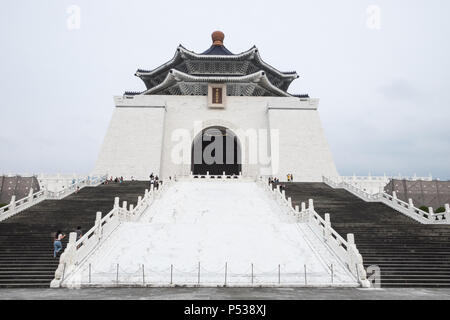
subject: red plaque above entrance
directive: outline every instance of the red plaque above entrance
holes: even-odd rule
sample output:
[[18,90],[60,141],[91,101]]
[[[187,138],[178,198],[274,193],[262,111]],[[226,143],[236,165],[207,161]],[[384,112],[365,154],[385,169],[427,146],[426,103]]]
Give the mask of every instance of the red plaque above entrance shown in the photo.
[[208,107],[213,108],[225,108],[226,92],[226,84],[209,84],[208,87]]

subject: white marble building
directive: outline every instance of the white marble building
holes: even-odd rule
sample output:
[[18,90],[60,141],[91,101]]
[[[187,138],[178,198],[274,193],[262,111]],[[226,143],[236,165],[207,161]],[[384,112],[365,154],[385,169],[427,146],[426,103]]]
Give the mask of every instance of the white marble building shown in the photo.
[[[256,47],[239,54],[233,54],[223,46],[223,32],[213,32],[213,45],[202,54],[192,52],[179,45],[173,59],[152,71],[138,70],[135,75],[142,79],[147,87],[145,91],[137,93],[126,92],[123,96],[114,96],[115,108],[93,174],[107,174],[111,176],[122,176],[126,179],[147,179],[152,172],[160,175],[163,179],[173,175],[204,174],[217,174],[268,175],[277,176],[284,181],[288,173],[292,174],[295,181],[322,181],[322,176],[334,177],[338,175],[333,160],[321,123],[318,111],[319,100],[311,98],[307,95],[294,95],[287,92],[290,83],[299,77],[295,72],[280,72],[262,60]],[[202,155],[214,148],[213,143],[222,140],[224,149],[230,142],[232,151],[224,150],[225,154],[234,155],[228,163],[222,165],[220,160],[212,164],[203,159],[198,164],[192,153],[198,145]],[[207,128],[216,128],[219,133],[210,134]],[[217,157],[220,144],[216,144],[216,151],[211,153]]]

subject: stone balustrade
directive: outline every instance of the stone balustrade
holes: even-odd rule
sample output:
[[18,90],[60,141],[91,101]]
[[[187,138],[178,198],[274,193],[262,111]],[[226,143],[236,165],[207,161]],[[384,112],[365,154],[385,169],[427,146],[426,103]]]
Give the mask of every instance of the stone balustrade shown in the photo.
[[102,183],[106,180],[106,176],[104,177],[99,177],[87,178],[80,180],[76,183],[72,184],[68,187],[58,191],[50,191],[43,189],[33,194],[33,189],[30,189],[29,195],[21,199],[17,200],[15,196],[12,196],[10,204],[0,208],[0,222],[13,216],[45,200],[51,199],[54,200],[58,200],[62,199],[75,192],[87,186],[96,186]]
[[450,208],[448,204],[445,205],[445,212],[439,213],[434,213],[432,208],[429,208],[429,212],[424,211],[414,206],[412,198],[407,202],[398,199],[395,192],[391,195],[384,192],[380,192],[376,194],[367,193],[356,185],[344,181],[338,182],[332,179],[323,176],[323,182],[332,187],[333,188],[343,188],[356,196],[367,202],[380,202],[406,215],[423,224],[450,224]]
[[347,267],[350,272],[354,275],[362,287],[370,287],[370,283],[367,277],[363,263],[363,259],[356,246],[353,234],[347,234],[347,240],[343,238],[331,227],[330,216],[327,212],[323,218],[315,211],[313,199],[309,199],[308,204],[301,202],[301,207],[292,205],[292,201],[290,197],[286,197],[285,190],[280,191],[280,184],[274,188],[267,182],[260,178],[259,183],[288,213],[296,218],[298,222],[307,223],[311,226],[313,231],[323,240]]
[[118,228],[121,223],[128,222],[137,221],[141,216],[151,205],[173,182],[172,180],[162,182],[156,190],[152,184],[150,190],[146,189],[143,197],[139,196],[136,206],[130,205],[129,208],[124,200],[121,208],[118,196],[114,200],[114,205],[112,210],[102,218],[102,212],[97,212],[94,226],[78,240],[76,240],[76,233],[70,233],[68,245],[61,255],[59,264],[55,273],[55,277],[51,283],[51,287],[60,287],[63,281],[79,267],[94,251],[97,248]]

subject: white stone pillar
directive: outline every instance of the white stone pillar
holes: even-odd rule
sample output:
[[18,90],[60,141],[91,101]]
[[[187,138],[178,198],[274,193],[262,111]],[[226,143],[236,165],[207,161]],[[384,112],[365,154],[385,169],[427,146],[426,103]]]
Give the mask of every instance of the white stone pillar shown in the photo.
[[325,240],[328,240],[330,238],[331,232],[331,228],[330,215],[329,213],[325,213],[324,218],[325,222],[325,226],[324,233]]
[[306,204],[307,203],[303,202],[301,204],[301,212],[305,212],[306,210]]
[[397,195],[395,191],[394,190],[392,196],[395,201],[397,199]]
[[119,204],[119,197],[115,197],[114,202],[114,209],[118,209],[120,205]]
[[28,202],[31,202],[32,204],[33,200],[33,188],[30,188],[28,196]]
[[291,209],[292,205],[292,202],[291,197],[288,197],[288,205]]
[[434,216],[434,211],[432,207],[428,207],[429,214],[428,217],[430,220],[434,220],[433,214]]
[[449,223],[450,217],[450,206],[449,204],[445,204],[445,216],[447,223]]
[[11,213],[15,211],[16,206],[15,201],[16,203],[16,197],[14,194],[11,198],[9,209],[9,210]]
[[414,204],[412,199],[410,198],[409,197],[408,202],[409,207],[408,210],[412,213],[414,213]]
[[102,213],[98,211],[96,214],[95,224],[96,226],[96,233],[98,240],[100,240],[102,235],[102,224],[101,226]]
[[313,210],[314,210],[314,206],[313,199],[309,199],[308,204],[308,209]]

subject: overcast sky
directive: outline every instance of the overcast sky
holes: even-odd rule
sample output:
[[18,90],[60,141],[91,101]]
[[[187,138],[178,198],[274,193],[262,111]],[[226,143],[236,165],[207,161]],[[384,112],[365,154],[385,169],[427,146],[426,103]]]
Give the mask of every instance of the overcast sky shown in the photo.
[[[144,85],[134,74],[137,68],[152,69],[171,59],[179,43],[196,52],[204,52],[211,44],[210,33],[218,29],[225,33],[225,45],[231,52],[238,53],[256,45],[265,61],[282,71],[296,70],[301,77],[290,86],[290,93],[309,93],[311,97],[320,98],[319,111],[338,170],[342,174],[414,174],[450,178],[450,20],[450,0],[391,0],[237,1],[157,1],[2,0],[0,15],[0,111],[0,173],[89,173],[93,168],[114,109],[112,96],[143,89]],[[81,9],[79,29],[69,20],[72,15],[66,11],[73,4]],[[380,21],[372,9],[366,10],[372,4],[381,10]]]

